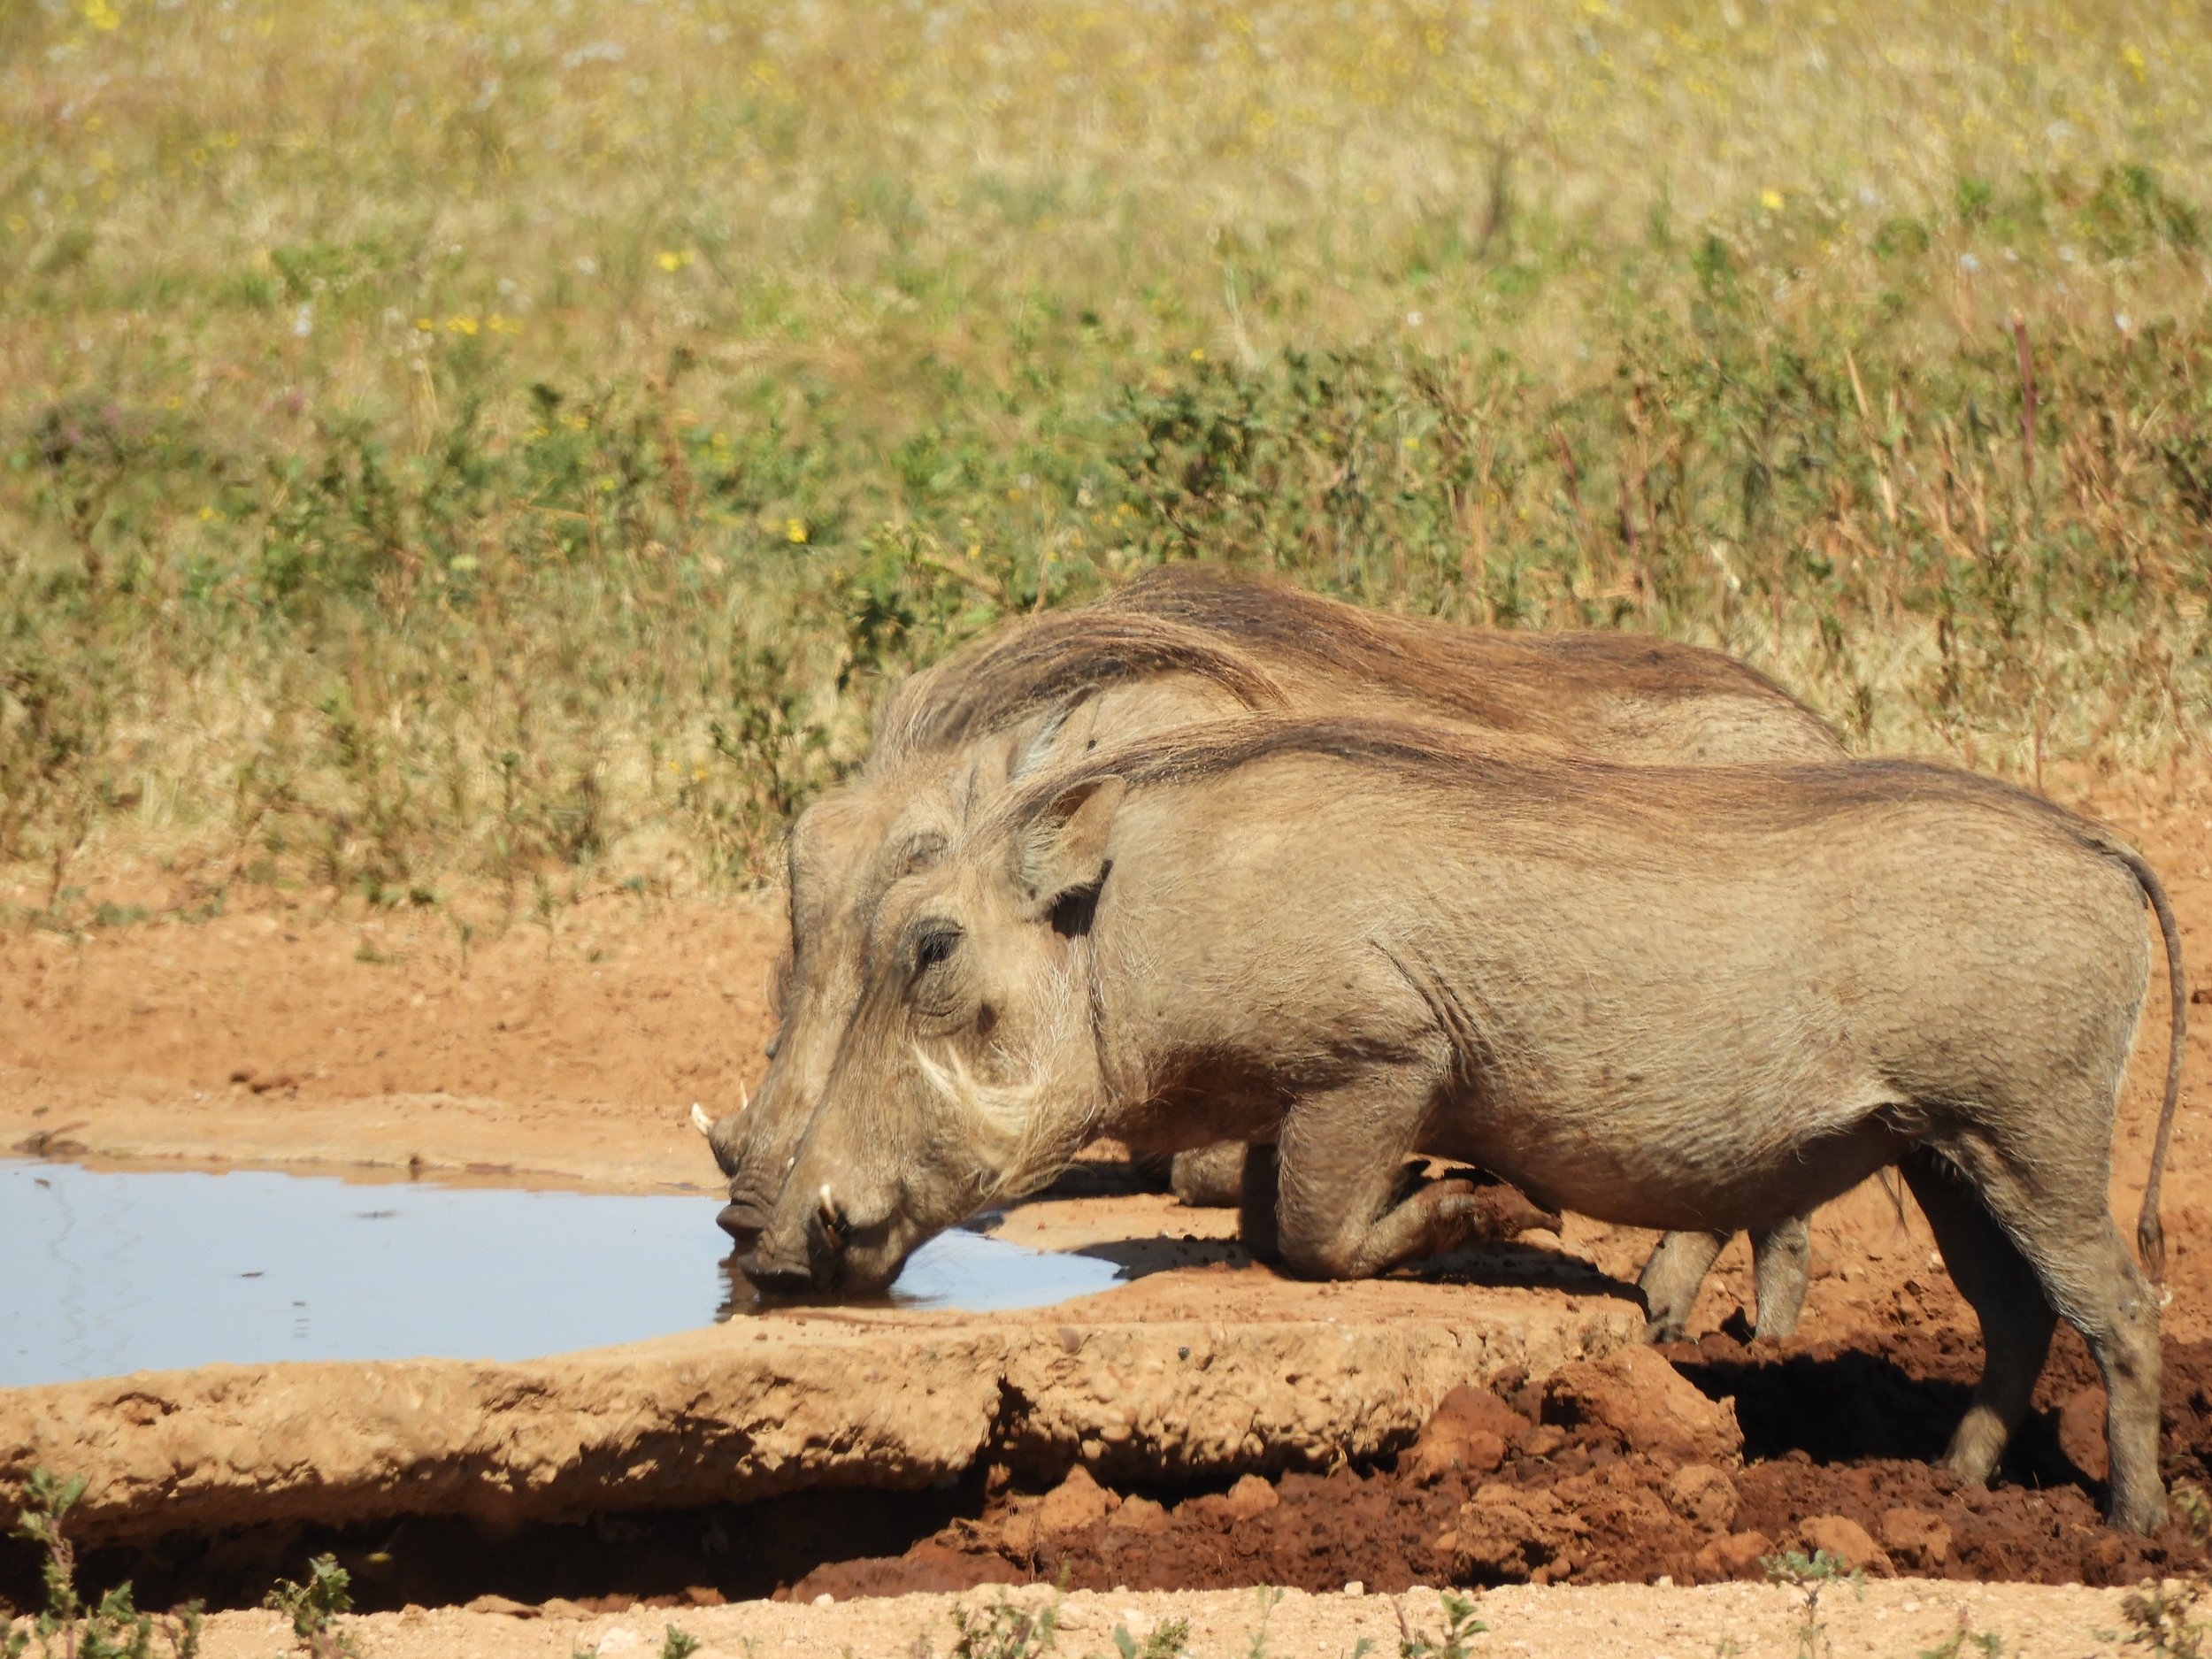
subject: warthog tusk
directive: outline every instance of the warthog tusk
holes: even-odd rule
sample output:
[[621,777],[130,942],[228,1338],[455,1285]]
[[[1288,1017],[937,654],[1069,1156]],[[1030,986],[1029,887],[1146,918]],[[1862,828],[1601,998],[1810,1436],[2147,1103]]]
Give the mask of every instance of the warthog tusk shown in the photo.
[[703,1135],[710,1136],[712,1123],[703,1110],[700,1103],[695,1102],[690,1108],[690,1119],[694,1126]]
[[845,1242],[845,1221],[828,1183],[825,1182],[818,1191],[818,1212],[833,1247],[841,1250]]
[[749,1096],[747,1088],[740,1080],[741,1102],[738,1110],[741,1114],[749,1110]]

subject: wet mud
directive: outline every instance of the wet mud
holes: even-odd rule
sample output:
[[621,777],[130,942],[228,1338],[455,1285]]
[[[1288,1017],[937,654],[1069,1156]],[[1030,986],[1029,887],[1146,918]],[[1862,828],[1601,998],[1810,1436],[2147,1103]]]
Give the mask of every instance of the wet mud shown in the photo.
[[[1763,1560],[1787,1550],[1830,1549],[1870,1575],[2114,1586],[2205,1567],[2205,1557],[2178,1522],[2151,1540],[2114,1532],[2101,1522],[2103,1389],[2079,1340],[2064,1332],[1997,1481],[1978,1489],[1931,1466],[1963,1407],[1979,1361],[1978,1344],[1966,1332],[1947,1328],[1899,1339],[1880,1354],[1824,1340],[1750,1347],[1724,1334],[1662,1350],[1687,1392],[1731,1409],[1741,1450],[1683,1431],[1684,1410],[1655,1409],[1647,1377],[1617,1378],[1594,1390],[1515,1382],[1449,1398],[1413,1447],[1386,1465],[1240,1481],[1225,1492],[1184,1494],[1102,1489],[1080,1473],[1048,1494],[1024,1493],[998,1481],[981,1516],[957,1518],[895,1557],[826,1563],[789,1588],[794,1596],[898,1594],[1032,1578],[1081,1588],[1219,1588],[1270,1583],[1321,1592],[1357,1580],[1374,1592],[1437,1584],[1709,1582],[1765,1577]],[[2169,1479],[2204,1480],[2212,1454],[2212,1342],[2168,1343],[2164,1382],[2164,1470]]]

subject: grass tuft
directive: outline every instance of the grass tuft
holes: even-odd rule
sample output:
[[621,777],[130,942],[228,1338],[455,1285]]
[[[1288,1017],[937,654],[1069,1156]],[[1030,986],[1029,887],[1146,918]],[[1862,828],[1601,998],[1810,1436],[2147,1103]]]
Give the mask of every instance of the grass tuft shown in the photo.
[[414,894],[488,894],[511,918],[599,890],[695,891],[767,879],[783,818],[856,763],[887,683],[1009,614],[1083,599],[1163,558],[1218,557],[1378,604],[1507,627],[1626,626],[1724,646],[1798,687],[1865,749],[1932,751],[2032,781],[2049,760],[2147,766],[2201,747],[2212,713],[2212,340],[2205,319],[2212,38],[2173,9],[2066,0],[2029,14],[1897,0],[1816,13],[1671,1],[1534,11],[1401,0],[1346,12],[1317,0],[1051,8],[1010,27],[989,8],[683,1],[124,7],[44,0],[0,16],[0,117],[18,139],[0,196],[0,876],[16,912],[75,927],[133,878],[181,911],[247,887],[402,903]]

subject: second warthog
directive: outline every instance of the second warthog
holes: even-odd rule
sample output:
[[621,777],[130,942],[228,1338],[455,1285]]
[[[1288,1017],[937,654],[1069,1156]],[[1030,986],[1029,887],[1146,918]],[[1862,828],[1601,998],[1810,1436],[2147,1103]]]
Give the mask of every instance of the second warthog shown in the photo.
[[1362,1277],[1452,1246],[1485,1220],[1479,1194],[1453,1181],[1404,1190],[1401,1169],[1416,1148],[1493,1170],[1540,1202],[1635,1226],[1731,1232],[1801,1215],[1886,1166],[1900,1165],[1984,1332],[1986,1367],[1947,1457],[1968,1479],[1985,1479],[2027,1404],[2059,1314],[2082,1332],[2107,1380],[2111,1515],[2139,1530],[2157,1525],[2158,1307],[2107,1208],[2114,1106],[2147,981],[2147,895],[2163,932],[2174,1000],[2164,1104],[2139,1237],[2157,1259],[2156,1188],[2177,1096],[2185,1001],[2172,912],[2141,858],[2093,824],[2008,786],[1924,764],[1863,762],[1772,769],[1636,768],[1558,760],[1392,723],[1255,719],[1161,737],[1010,788],[934,866],[895,884],[874,910],[860,997],[783,1196],[747,1271],[780,1293],[881,1287],[921,1240],[1044,1179],[1095,1134],[1163,1149],[1235,1138],[1279,1147],[1280,1253],[1297,1271]]
[[[1016,622],[908,680],[888,704],[864,775],[812,805],[793,827],[787,856],[791,949],[779,991],[780,1028],[771,1043],[769,1072],[756,1099],[705,1127],[730,1189],[722,1225],[743,1248],[769,1214],[856,996],[860,949],[881,896],[895,879],[927,865],[961,829],[972,807],[1014,776],[1090,747],[1235,712],[1397,711],[1502,734],[1534,748],[1569,749],[1624,759],[1716,763],[1839,757],[1840,746],[1820,719],[1763,677],[1718,653],[1620,634],[1501,633],[1369,611],[1272,580],[1180,564],[1153,572],[1094,606]],[[1646,1272],[1653,1336],[1678,1335],[1720,1239],[1689,1233],[1664,1240]],[[1759,1330],[1786,1335],[1804,1296],[1805,1226],[1789,1217],[1759,1238]]]

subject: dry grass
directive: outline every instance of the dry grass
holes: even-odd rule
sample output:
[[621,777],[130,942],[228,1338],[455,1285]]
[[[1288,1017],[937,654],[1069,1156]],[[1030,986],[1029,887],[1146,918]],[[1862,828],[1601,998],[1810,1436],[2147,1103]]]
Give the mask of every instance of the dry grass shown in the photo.
[[0,190],[0,859],[26,911],[81,923],[128,871],[163,904],[216,904],[241,883],[436,901],[487,888],[511,910],[609,883],[665,891],[757,878],[782,814],[856,756],[881,681],[1012,609],[1081,596],[1151,560],[1191,553],[1273,565],[1373,602],[1516,626],[1624,625],[1729,645],[1796,685],[1868,746],[1935,750],[2030,776],[2046,757],[2141,766],[2203,741],[2212,451],[2204,208],[2212,39],[2195,8],[2088,3],[2030,7],[1380,4],[1010,5],[865,3],[23,4],[0,9],[0,120],[15,134]]

